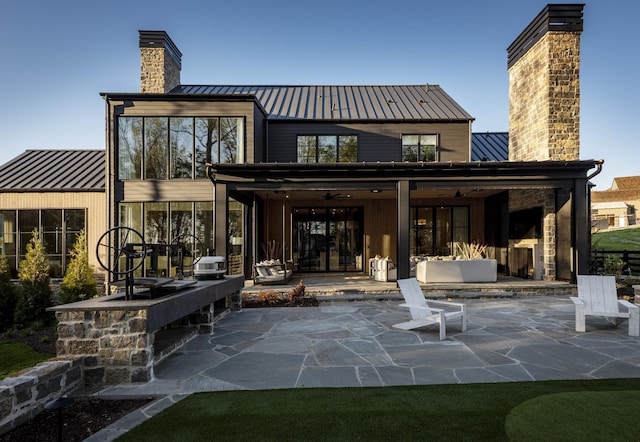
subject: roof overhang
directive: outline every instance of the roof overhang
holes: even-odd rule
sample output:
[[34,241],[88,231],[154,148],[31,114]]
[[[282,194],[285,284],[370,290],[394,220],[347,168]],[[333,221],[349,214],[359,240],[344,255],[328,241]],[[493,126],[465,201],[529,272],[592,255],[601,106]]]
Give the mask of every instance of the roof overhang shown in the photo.
[[208,176],[213,183],[225,183],[234,188],[269,188],[306,186],[312,183],[342,183],[346,186],[357,187],[374,183],[387,183],[391,185],[395,182],[405,180],[437,187],[449,186],[474,185],[481,183],[508,187],[518,183],[520,188],[537,183],[546,187],[561,187],[568,182],[581,179],[585,180],[589,178],[588,171],[602,164],[597,160],[578,161],[488,162],[459,162],[437,163],[422,162],[414,163],[378,162],[311,164],[288,163],[222,164],[207,164]]

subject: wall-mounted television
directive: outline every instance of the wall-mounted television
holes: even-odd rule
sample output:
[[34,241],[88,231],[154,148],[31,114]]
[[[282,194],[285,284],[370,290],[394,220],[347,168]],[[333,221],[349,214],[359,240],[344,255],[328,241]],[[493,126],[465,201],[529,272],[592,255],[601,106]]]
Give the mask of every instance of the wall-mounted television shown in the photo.
[[543,207],[536,207],[534,208],[527,209],[511,212],[509,214],[509,239],[517,240],[522,239],[536,239],[542,237],[542,227]]

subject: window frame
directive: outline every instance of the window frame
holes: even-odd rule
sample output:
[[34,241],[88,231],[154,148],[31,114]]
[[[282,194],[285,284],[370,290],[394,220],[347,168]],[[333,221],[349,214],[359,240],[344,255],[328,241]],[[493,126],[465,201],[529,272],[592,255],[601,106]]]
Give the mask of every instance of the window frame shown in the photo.
[[[317,163],[322,164],[357,162],[358,152],[358,134],[298,134],[296,137],[296,162],[307,164]],[[350,158],[347,160],[343,160],[344,156],[340,151],[347,150],[349,139],[355,139],[355,158]],[[333,146],[333,151],[329,152],[322,146]],[[334,161],[327,161],[322,158],[334,157]],[[334,139],[333,143],[326,142],[330,138]],[[300,144],[302,139],[306,141],[305,145]],[[307,150],[302,152],[301,147]]]
[[[192,115],[183,116],[151,115],[140,116],[136,115],[118,115],[116,119],[117,128],[114,152],[117,152],[117,179],[121,181],[146,180],[193,180],[206,178],[205,163],[197,161],[208,153],[198,148],[197,131],[197,123],[198,119],[207,120],[215,120],[215,154],[211,151],[211,157],[217,161],[223,156],[229,157],[229,151],[221,152],[228,146],[234,144],[228,140],[234,140],[236,146],[230,157],[235,160],[234,164],[241,164],[245,162],[246,154],[246,115],[222,115],[218,116]],[[155,138],[164,144],[163,152],[165,157],[162,166],[158,168],[158,174],[150,175],[149,154],[148,123],[152,120],[164,120],[164,134]],[[183,137],[180,144],[187,147],[189,151],[175,149],[172,144],[177,137],[171,135],[176,126],[171,123],[178,120],[190,130],[190,142]],[[190,176],[179,176],[175,169],[176,164],[174,156],[178,158],[178,152],[181,158],[190,157]],[[221,134],[221,130],[229,125],[222,125],[222,120],[235,121],[234,130],[225,134]]]
[[[401,135],[400,139],[401,143],[401,161],[406,162],[439,162],[440,153],[439,144],[439,137],[437,133],[407,133]],[[415,151],[411,153],[415,156],[416,160],[406,159],[405,153],[406,149],[405,146],[410,146],[413,148],[415,145]],[[427,155],[423,148],[431,147],[433,145],[433,160],[425,159]],[[409,137],[417,137],[417,144],[405,144],[405,139]],[[433,143],[427,143],[426,140],[429,137],[433,137]]]

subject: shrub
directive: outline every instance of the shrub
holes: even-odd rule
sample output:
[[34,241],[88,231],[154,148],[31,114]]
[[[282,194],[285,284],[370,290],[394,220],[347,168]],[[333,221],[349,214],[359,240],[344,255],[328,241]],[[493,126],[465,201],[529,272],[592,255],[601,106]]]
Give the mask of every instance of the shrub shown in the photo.
[[15,288],[11,281],[11,271],[6,257],[3,253],[0,257],[0,332],[10,329],[13,325],[13,319],[16,301],[16,297]]
[[257,297],[257,302],[263,305],[270,306],[278,305],[282,303],[282,296],[278,291],[274,290],[260,290]]
[[70,251],[71,258],[69,261],[61,286],[61,291],[59,297],[60,303],[64,304],[79,301],[97,296],[97,282],[94,276],[93,270],[89,264],[86,236],[84,228],[77,236],[76,241]]
[[26,248],[27,249],[25,259],[20,262],[18,274],[21,285],[21,287],[18,293],[14,317],[15,323],[20,327],[24,327],[35,321],[40,321],[46,325],[51,321],[52,315],[45,310],[52,305],[51,299],[52,292],[50,287],[49,266],[46,261],[46,252],[43,244],[40,239],[38,229],[33,229],[32,237]]

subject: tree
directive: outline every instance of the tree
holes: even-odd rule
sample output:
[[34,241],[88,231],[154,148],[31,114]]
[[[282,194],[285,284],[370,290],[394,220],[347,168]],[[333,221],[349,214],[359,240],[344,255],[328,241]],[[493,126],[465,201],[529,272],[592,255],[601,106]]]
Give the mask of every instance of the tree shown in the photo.
[[86,236],[84,228],[77,236],[76,241],[70,251],[71,258],[69,262],[61,285],[60,302],[64,304],[79,301],[97,296],[97,282],[94,276],[93,270],[89,264]]
[[13,319],[16,300],[15,289],[11,281],[11,270],[7,259],[5,255],[1,253],[0,258],[0,331],[7,330],[13,326]]
[[14,318],[16,325],[24,327],[33,322],[39,322],[45,325],[49,323],[52,316],[46,309],[52,305],[51,298],[52,292],[50,286],[49,266],[46,261],[47,259],[45,247],[40,238],[38,229],[33,229],[32,237],[26,248],[26,258],[19,263],[18,275],[21,285],[21,289],[18,294]]

